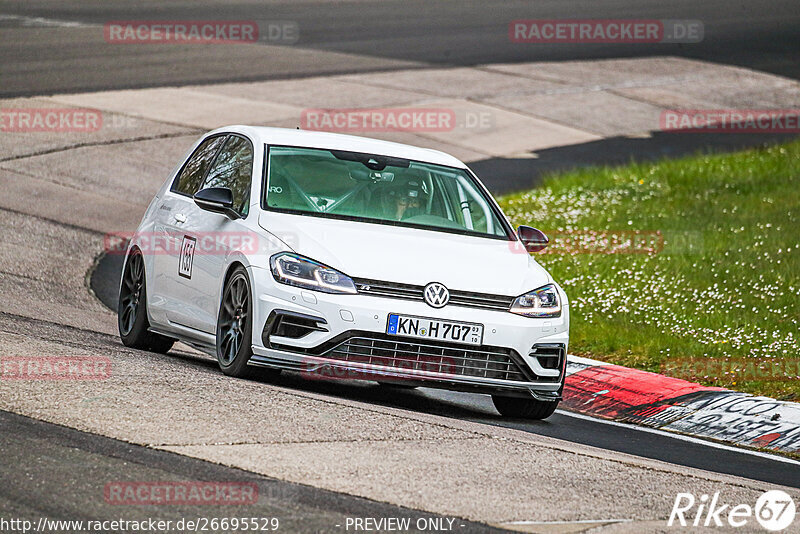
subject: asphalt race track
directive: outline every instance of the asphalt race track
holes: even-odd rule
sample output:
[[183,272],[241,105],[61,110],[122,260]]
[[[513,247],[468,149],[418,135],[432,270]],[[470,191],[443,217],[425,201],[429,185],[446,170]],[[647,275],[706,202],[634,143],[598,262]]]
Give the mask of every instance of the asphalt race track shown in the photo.
[[[792,0],[757,2],[716,0],[707,2],[685,0],[674,2],[616,0],[611,2],[471,0],[459,2],[458,7],[422,0],[357,0],[333,4],[325,0],[292,3],[235,1],[221,5],[211,0],[192,2],[141,2],[133,6],[124,0],[59,2],[50,0],[0,1],[0,29],[7,36],[0,41],[0,96],[21,96],[172,85],[267,80],[415,68],[479,65],[493,63],[663,56],[671,55],[746,67],[800,80],[800,12]],[[495,193],[515,190],[514,176],[538,177],[545,173],[594,164],[613,164],[693,154],[699,150],[722,152],[788,139],[789,134],[734,134],[697,136],[671,133],[646,139],[615,138],[541,151],[538,159],[488,158],[471,165]],[[508,21],[538,18],[631,18],[634,11],[636,18],[698,20],[704,24],[705,40],[692,44],[515,44],[508,39]],[[299,39],[291,44],[274,45],[267,40],[254,45],[211,46],[112,45],[103,41],[102,24],[114,20],[255,20],[262,24],[284,20],[298,25]]]
[[[4,461],[0,465],[4,487],[0,494],[0,507],[17,517],[37,522],[40,517],[54,519],[66,516],[72,520],[119,520],[120,512],[102,498],[110,472],[121,480],[142,480],[154,476],[162,480],[178,478],[224,483],[233,480],[246,484],[256,484],[259,500],[255,506],[246,508],[247,517],[279,518],[281,530],[292,532],[318,532],[336,525],[344,525],[348,517],[408,517],[414,522],[436,517],[417,511],[301,485],[284,482],[166,452],[149,449],[0,411],[0,450],[6,451]],[[157,519],[177,521],[183,518],[214,517],[204,505],[183,505],[159,511]],[[458,519],[458,531],[463,532],[502,532],[502,530]],[[125,518],[131,521],[153,517],[153,513],[144,506],[134,510],[128,509]],[[47,458],[45,463],[28,454],[29,450],[36,450],[39,456]]]
[[[358,0],[334,4],[328,1],[278,2],[232,1],[223,3],[207,0],[192,2],[127,2],[123,0],[60,2],[49,0],[0,1],[0,28],[6,36],[1,43],[0,96],[27,95],[182,84],[263,80],[315,75],[390,70],[403,67],[460,66],[495,63],[673,55],[741,66],[800,79],[800,64],[797,60],[800,37],[800,13],[794,0],[759,1],[727,0],[665,2],[657,0],[570,1],[470,0],[456,3],[421,0]],[[101,25],[112,20],[206,20],[210,19],[292,21],[299,27],[299,41],[283,46],[228,45],[211,50],[204,46],[128,47],[104,43]],[[705,29],[705,39],[699,44],[558,44],[530,45],[510,43],[507,24],[514,19],[609,19],[620,18],[701,20]],[[47,21],[29,20],[40,16]]]

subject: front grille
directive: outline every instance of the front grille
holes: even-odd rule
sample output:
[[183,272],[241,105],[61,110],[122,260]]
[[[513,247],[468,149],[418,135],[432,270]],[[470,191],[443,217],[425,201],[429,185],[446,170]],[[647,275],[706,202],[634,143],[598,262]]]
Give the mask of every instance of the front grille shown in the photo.
[[406,372],[425,371],[450,375],[518,381],[529,381],[519,366],[512,360],[511,349],[481,346],[472,347],[434,342],[426,343],[365,336],[352,336],[324,353],[322,357],[339,360],[397,368]]
[[510,297],[461,291],[451,291],[450,303],[456,305],[471,307],[508,311],[515,298],[516,297]]
[[[365,279],[353,279],[359,293],[383,297],[423,301],[424,286]],[[515,297],[504,296],[456,290],[449,290],[450,294],[449,305],[453,305],[486,309],[505,311],[509,309]]]

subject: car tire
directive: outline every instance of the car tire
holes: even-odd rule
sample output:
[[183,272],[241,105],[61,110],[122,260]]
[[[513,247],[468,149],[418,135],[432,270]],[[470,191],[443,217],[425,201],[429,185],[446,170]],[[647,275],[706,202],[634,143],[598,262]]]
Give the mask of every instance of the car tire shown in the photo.
[[167,353],[174,344],[174,339],[149,331],[149,323],[147,317],[147,306],[146,281],[143,255],[138,249],[134,249],[129,255],[123,269],[122,280],[118,302],[118,330],[123,344],[128,347],[160,353]]
[[499,413],[505,417],[531,419],[538,420],[545,419],[553,414],[560,401],[542,401],[530,398],[508,397],[492,395],[493,404]]
[[224,374],[239,378],[245,378],[254,376],[254,371],[252,367],[248,367],[247,363],[252,355],[252,295],[249,278],[246,270],[241,266],[237,266],[228,278],[225,285],[219,309],[216,330],[216,353],[219,366]]

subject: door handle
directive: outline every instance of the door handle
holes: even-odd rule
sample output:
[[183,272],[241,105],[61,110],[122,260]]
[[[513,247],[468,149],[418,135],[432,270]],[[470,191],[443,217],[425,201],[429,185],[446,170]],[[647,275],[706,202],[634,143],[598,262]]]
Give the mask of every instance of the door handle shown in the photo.
[[187,219],[187,217],[183,214],[178,213],[174,215],[174,219],[179,223],[185,223]]

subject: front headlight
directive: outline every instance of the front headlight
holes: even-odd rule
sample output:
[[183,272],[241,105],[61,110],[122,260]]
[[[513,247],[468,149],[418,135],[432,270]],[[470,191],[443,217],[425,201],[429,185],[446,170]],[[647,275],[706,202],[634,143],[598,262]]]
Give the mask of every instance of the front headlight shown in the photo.
[[558,317],[561,313],[561,306],[559,294],[554,284],[549,284],[527,293],[516,298],[510,307],[509,311],[513,313],[530,317]]
[[284,284],[329,293],[338,293],[353,294],[358,293],[351,278],[338,271],[318,262],[295,254],[285,252],[276,254],[270,258],[270,265],[272,273],[276,281]]

